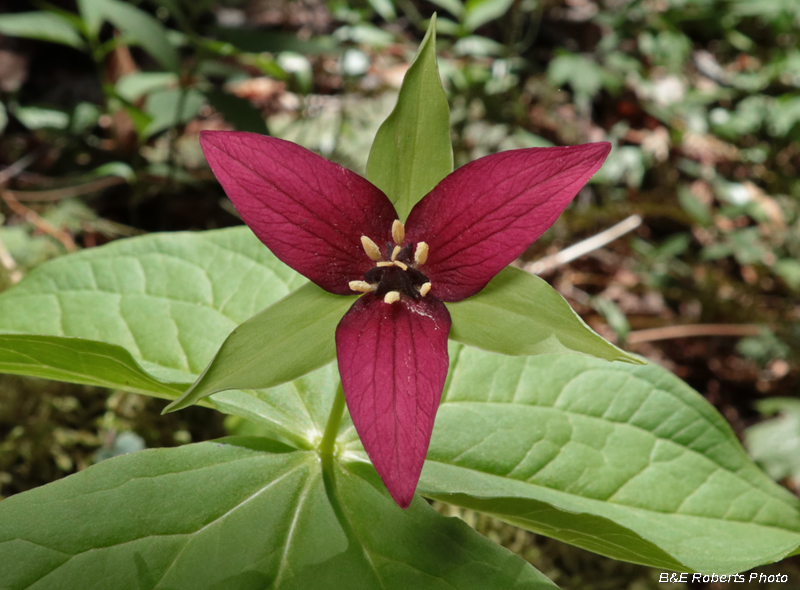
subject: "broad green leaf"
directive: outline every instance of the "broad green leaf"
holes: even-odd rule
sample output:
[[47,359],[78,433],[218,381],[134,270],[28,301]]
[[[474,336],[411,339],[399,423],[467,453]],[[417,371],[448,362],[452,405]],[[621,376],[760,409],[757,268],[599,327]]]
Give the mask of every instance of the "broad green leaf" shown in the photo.
[[67,45],[82,50],[86,44],[78,32],[69,21],[55,14],[47,12],[26,12],[13,14],[5,13],[0,19],[0,34],[15,37],[21,37],[34,39]]
[[20,107],[13,111],[18,120],[29,129],[33,130],[44,129],[48,128],[62,130],[66,129],[69,125],[70,116],[67,113],[59,110],[34,107]]
[[83,174],[83,178],[98,178],[112,176],[116,176],[124,179],[128,182],[134,182],[136,179],[136,174],[129,164],[122,161],[113,161],[101,165],[94,169]]
[[181,394],[186,388],[186,383],[170,383],[159,380],[146,373],[128,351],[121,347],[95,341],[75,338],[45,336],[32,334],[0,334],[0,372],[36,376],[49,379],[115,388],[171,399]]
[[99,3],[103,16],[122,32],[129,40],[133,41],[154,57],[159,63],[170,71],[177,72],[180,68],[180,59],[178,53],[168,40],[167,31],[159,21],[147,13],[129,3],[118,0],[93,0]]
[[8,122],[8,117],[6,108],[4,104],[0,101],[0,135],[4,132]]
[[242,51],[254,54],[269,53],[276,54],[285,51],[295,52],[305,55],[315,55],[340,51],[338,39],[331,36],[315,36],[309,40],[299,39],[297,35],[292,33],[285,33],[272,30],[267,31],[261,28],[224,27],[218,26],[213,28],[213,35],[215,39],[228,43]]
[[129,102],[134,102],[154,91],[178,85],[179,79],[175,73],[169,72],[133,72],[122,77],[116,82],[115,89],[118,95]]
[[459,0],[431,0],[431,3],[451,13],[452,15],[460,18],[464,11],[464,4]]
[[[247,419],[258,434],[264,436],[277,434],[293,443],[299,449],[315,449],[320,442],[332,407],[336,390],[340,382],[336,364],[332,363],[292,381],[268,389],[243,391],[231,390],[217,393],[208,398],[219,411]],[[346,411],[339,432],[343,441],[348,442],[357,437]]]
[[792,289],[800,289],[800,261],[790,258],[784,258],[775,263],[772,270]]
[[368,0],[372,8],[385,20],[390,22],[395,20],[397,16],[392,0]]
[[213,107],[222,114],[226,121],[233,125],[237,130],[263,134],[268,133],[266,123],[259,109],[253,106],[249,101],[223,91],[215,90],[205,91],[205,95],[212,107]]
[[77,0],[77,4],[80,15],[88,34],[91,38],[96,39],[102,26],[104,20],[103,9],[104,2],[101,0]]
[[369,155],[366,177],[386,194],[393,203],[401,221],[405,220],[413,206],[439,182],[453,170],[453,155],[450,137],[449,106],[439,76],[436,58],[436,20],[434,15],[414,61],[405,76],[395,108],[379,129]]
[[0,569],[7,590],[85,590],[113,588],[117,590],[252,590],[264,588],[334,590],[356,586],[364,590],[455,590],[552,590],[556,586],[520,558],[481,536],[461,521],[439,515],[419,497],[406,512],[398,508],[384,490],[373,469],[364,463],[335,464],[321,462],[317,453],[298,451],[264,439],[237,438],[170,449],[149,450],[107,460],[74,476],[0,502]]
[[468,0],[465,5],[465,11],[463,17],[463,25],[470,32],[474,31],[483,25],[504,15],[510,8],[513,4],[513,0]]
[[176,384],[193,382],[211,360],[223,341],[237,325],[305,283],[304,279],[275,258],[246,227],[208,232],[159,234],[124,240],[51,261],[33,270],[18,286],[0,294],[0,335],[18,335],[12,351],[9,337],[0,351],[0,371],[62,379],[173,397]]
[[447,305],[452,318],[451,339],[490,351],[510,355],[529,355],[576,352],[590,355],[611,361],[617,360],[640,364],[640,360],[609,343],[590,329],[566,302],[561,295],[540,278],[515,268],[509,267],[499,273],[481,292],[463,301]]
[[602,86],[602,69],[596,63],[581,55],[566,53],[562,53],[552,59],[548,67],[547,73],[549,81],[555,88],[568,83],[576,94],[588,97],[595,96]]
[[196,117],[199,111],[206,101],[206,97],[199,91],[189,88],[167,88],[153,91],[147,95],[144,107],[144,111],[152,118],[143,133],[144,138],[148,138],[156,134],[181,124],[186,123]]
[[762,415],[779,414],[775,417],[756,424],[746,429],[744,435],[744,442],[751,455],[774,480],[789,478],[795,486],[800,482],[800,400],[793,398],[769,398],[757,402],[757,408]]
[[335,329],[345,312],[354,303],[354,298],[330,294],[310,282],[280,301],[267,308],[236,328],[228,337],[213,360],[193,386],[166,408],[165,412],[182,409],[211,394],[228,389],[253,388],[269,388],[292,380],[333,361],[336,355],[334,339]]
[[704,398],[662,367],[605,362],[577,355],[499,356],[466,347],[453,355],[452,372],[439,413],[419,491],[429,497],[487,513],[511,523],[615,558],[672,570],[726,573],[745,571],[756,565],[778,561],[800,546],[800,500],[770,480],[750,461],[728,424]]
[[79,136],[87,135],[97,124],[102,114],[101,109],[96,105],[86,101],[77,103],[72,111],[69,123],[69,132],[74,135]]

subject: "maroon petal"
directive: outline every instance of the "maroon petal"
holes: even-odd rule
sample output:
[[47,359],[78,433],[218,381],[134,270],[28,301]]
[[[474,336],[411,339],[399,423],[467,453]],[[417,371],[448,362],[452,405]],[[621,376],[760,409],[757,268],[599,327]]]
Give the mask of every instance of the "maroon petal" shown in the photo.
[[425,241],[429,247],[428,261],[420,270],[431,279],[433,287],[431,293],[444,301],[459,301],[478,292],[502,269],[521,254],[552,225],[580,189],[602,165],[611,148],[609,143],[595,143],[571,147],[537,148],[507,151],[481,158],[460,168],[445,178],[412,209],[406,224],[406,239],[413,242]]
[[451,323],[449,313],[442,302],[432,297],[421,298],[418,302],[405,298],[399,302],[388,304],[370,294],[366,294],[355,303],[339,323],[336,333],[338,364],[346,401],[353,422],[368,455],[391,495],[400,507],[407,508],[412,500],[428,448],[435,417],[440,401],[448,369],[447,341]]
[[379,245],[391,240],[391,224],[397,216],[392,204],[380,190],[360,176],[293,143],[252,133],[216,131],[202,131],[200,141],[206,158],[212,170],[243,219],[258,237],[277,257],[324,289],[336,294],[353,294],[348,285],[349,281],[362,279],[365,272],[375,265],[364,252],[360,239],[364,234]]

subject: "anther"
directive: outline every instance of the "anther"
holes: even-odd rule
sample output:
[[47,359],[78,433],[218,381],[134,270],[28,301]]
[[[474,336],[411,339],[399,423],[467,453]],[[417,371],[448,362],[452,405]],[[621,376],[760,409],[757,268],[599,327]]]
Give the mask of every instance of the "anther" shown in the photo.
[[401,246],[395,246],[392,252],[390,259],[393,262],[395,262],[401,250]]
[[431,289],[432,285],[430,282],[425,282],[420,288],[419,292],[422,297],[425,297]]
[[409,270],[408,269],[408,266],[402,262],[400,261],[394,260],[393,263],[396,266],[400,268],[405,271]]
[[354,291],[359,292],[365,293],[373,291],[377,288],[373,285],[365,281],[358,280],[354,280],[349,282],[349,288]]
[[390,304],[394,303],[400,300],[400,293],[397,291],[390,291],[385,295],[384,300],[385,303]]
[[403,242],[405,237],[404,224],[398,220],[394,220],[392,227],[392,236],[394,241],[397,245],[401,245]]
[[396,264],[394,262],[386,261],[379,261],[381,262],[377,262],[377,267],[388,267],[393,266]]
[[424,242],[420,242],[416,244],[415,256],[414,254],[415,263],[419,266],[424,265],[427,260],[429,249],[428,245]]
[[378,247],[371,239],[366,236],[361,236],[361,242],[364,249],[369,258],[375,261],[379,261],[383,258]]

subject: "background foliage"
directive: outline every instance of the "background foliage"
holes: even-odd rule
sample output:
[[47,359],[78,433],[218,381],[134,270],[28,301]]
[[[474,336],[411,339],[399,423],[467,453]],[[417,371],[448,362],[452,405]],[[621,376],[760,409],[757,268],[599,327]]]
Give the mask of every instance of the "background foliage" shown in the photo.
[[[0,3],[0,156],[1,170],[0,288],[7,288],[44,260],[143,232],[211,229],[240,223],[206,167],[196,139],[202,129],[238,129],[265,132],[296,141],[363,174],[376,127],[389,114],[406,67],[434,10],[438,12],[439,65],[450,103],[456,165],[502,149],[607,140],[616,146],[603,170],[552,230],[525,255],[523,262],[542,258],[637,213],[644,220],[632,233],[569,264],[540,271],[600,333],[671,369],[716,405],[771,475],[797,492],[796,451],[800,437],[797,406],[800,268],[800,52],[797,48],[800,8],[793,2],[754,0],[551,1],[517,0],[356,1],[134,2],[106,0],[40,4],[34,13],[26,2]],[[161,403],[132,394],[0,377],[0,494],[8,496],[65,475],[108,456],[143,447],[170,446],[232,433],[247,435],[248,423],[202,410],[159,417]],[[592,557],[457,509],[458,514],[528,558],[562,587],[596,587],[656,586],[657,573]],[[711,325],[697,337],[684,325]]]

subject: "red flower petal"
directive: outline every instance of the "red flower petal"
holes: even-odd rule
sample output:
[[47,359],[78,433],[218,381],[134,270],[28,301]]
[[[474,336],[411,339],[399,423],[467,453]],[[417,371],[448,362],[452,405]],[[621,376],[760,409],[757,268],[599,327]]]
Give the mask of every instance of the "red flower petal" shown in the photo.
[[443,303],[429,296],[415,302],[406,298],[397,303],[387,304],[368,293],[359,299],[344,316],[337,328],[336,337],[338,364],[347,405],[353,422],[368,455],[391,495],[400,507],[407,508],[412,500],[428,448],[435,417],[440,401],[448,369],[447,341],[451,323],[449,314]]
[[602,165],[611,148],[609,143],[595,143],[571,147],[537,148],[507,151],[481,158],[460,168],[445,178],[412,209],[406,224],[406,239],[414,242],[423,241],[429,245],[428,261],[420,270],[431,279],[433,287],[431,293],[443,301],[459,301],[480,291],[498,272],[521,254],[552,225],[580,189]]
[[256,235],[277,257],[327,291],[338,294],[353,294],[347,284],[352,280],[362,280],[365,272],[375,265],[364,252],[360,239],[364,234],[381,246],[391,239],[391,225],[397,215],[392,204],[380,190],[361,177],[293,143],[261,135],[242,132],[203,131],[199,140],[209,165],[243,219]]

